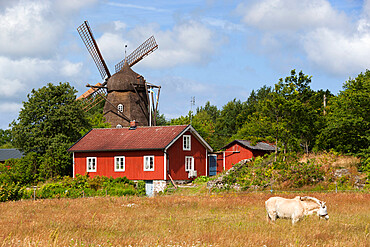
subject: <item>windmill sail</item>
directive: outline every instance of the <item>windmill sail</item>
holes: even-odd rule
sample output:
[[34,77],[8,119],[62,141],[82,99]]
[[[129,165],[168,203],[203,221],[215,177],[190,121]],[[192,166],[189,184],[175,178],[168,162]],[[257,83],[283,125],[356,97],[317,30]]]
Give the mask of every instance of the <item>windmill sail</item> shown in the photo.
[[107,94],[106,90],[103,88],[99,88],[103,86],[102,85],[101,83],[97,83],[94,87],[92,87],[76,99],[77,100],[82,100],[83,104],[83,109],[86,111],[88,111],[98,104],[104,100],[105,99],[101,96],[106,96]]
[[[155,40],[154,36],[152,36],[149,38],[132,52],[126,59],[130,67],[136,64],[137,63],[149,54],[158,48],[158,46]],[[124,64],[125,60],[125,59],[115,65],[115,72],[117,72],[121,70]]]
[[111,76],[107,66],[102,56],[95,40],[93,34],[89,25],[87,21],[83,21],[85,22],[77,28],[77,30],[81,37],[83,41],[94,61],[100,73],[103,80],[107,77],[109,78]]

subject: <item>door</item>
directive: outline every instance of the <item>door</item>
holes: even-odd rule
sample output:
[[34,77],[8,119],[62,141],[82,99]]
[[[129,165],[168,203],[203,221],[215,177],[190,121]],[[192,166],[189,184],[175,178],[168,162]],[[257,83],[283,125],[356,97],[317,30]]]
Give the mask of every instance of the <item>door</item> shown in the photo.
[[213,154],[210,154],[209,157],[209,176],[213,176],[217,174],[217,155]]
[[153,180],[146,180],[145,182],[145,186],[146,194],[148,197],[152,197],[153,195]]

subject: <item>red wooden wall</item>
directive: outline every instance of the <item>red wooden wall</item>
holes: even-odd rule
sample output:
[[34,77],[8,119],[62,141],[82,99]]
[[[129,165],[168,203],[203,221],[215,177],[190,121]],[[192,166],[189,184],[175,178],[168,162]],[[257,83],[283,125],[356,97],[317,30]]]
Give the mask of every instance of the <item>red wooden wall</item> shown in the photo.
[[[234,144],[225,150],[225,170],[229,170],[234,164],[236,164],[242,160],[247,159],[249,159],[253,157],[262,156],[269,152],[268,151],[258,150],[253,150],[246,148],[238,143],[234,143]],[[239,153],[233,152],[234,151],[239,151]]]
[[169,173],[174,180],[188,180],[188,172],[185,171],[185,156],[194,156],[194,168],[197,172],[197,176],[206,176],[206,162],[207,156],[206,149],[189,131],[184,134],[187,135],[191,135],[191,151],[183,151],[183,137],[181,136],[167,151],[168,155],[169,169]]
[[[125,176],[131,180],[164,180],[164,163],[163,151],[159,150],[154,150],[152,151],[138,151],[104,152],[94,152],[74,153],[75,161],[75,173],[74,175],[78,174],[85,175],[87,172],[86,157],[97,157],[97,171],[88,173],[90,177],[98,176],[104,176],[116,178]],[[114,156],[125,156],[125,172],[114,172]],[[154,155],[154,171],[144,171],[144,155]]]
[[[208,175],[206,164],[207,155],[205,147],[188,131],[184,135],[191,135],[191,151],[183,151],[183,137],[181,136],[167,151],[167,161],[166,168],[164,167],[164,152],[161,150],[148,151],[144,150],[138,151],[117,151],[113,152],[109,151],[93,152],[78,152],[74,153],[74,160],[75,164],[74,176],[77,174],[85,175],[87,172],[86,157],[97,157],[97,171],[88,173],[90,177],[99,176],[104,176],[116,178],[125,176],[131,180],[164,180],[165,174],[164,175],[165,169],[167,169],[171,176],[174,180],[188,180],[188,172],[185,171],[185,156],[194,156],[194,167],[197,172],[197,176]],[[125,156],[125,172],[114,172],[114,156]],[[155,159],[154,167],[154,171],[144,171],[144,155],[154,155]],[[170,179],[166,174],[166,180]]]
[[[229,170],[233,165],[244,159],[248,159],[253,157],[253,152],[250,150],[245,148],[237,143],[236,143],[225,150],[225,156],[224,154],[225,160],[225,170]],[[239,153],[233,153],[233,151],[239,151]]]

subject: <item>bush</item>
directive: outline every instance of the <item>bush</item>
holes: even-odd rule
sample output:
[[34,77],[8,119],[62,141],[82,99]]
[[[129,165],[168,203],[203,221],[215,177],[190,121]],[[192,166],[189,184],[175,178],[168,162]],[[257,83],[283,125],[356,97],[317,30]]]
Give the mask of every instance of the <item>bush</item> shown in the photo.
[[271,161],[270,156],[265,158],[271,162],[267,162],[261,158],[256,158],[253,162],[242,165],[239,164],[235,165],[236,169],[223,178],[223,182],[226,184],[223,188],[228,189],[237,184],[241,186],[242,190],[247,190],[251,188],[260,188],[262,189],[272,185],[272,183],[278,182],[283,187],[292,188],[296,188],[308,185],[314,185],[324,180],[325,173],[322,167],[311,160],[302,163],[293,158],[287,162],[280,161],[276,162]]
[[[136,184],[125,177],[115,178],[109,178],[102,176],[97,176],[93,178],[86,176],[77,175],[74,179],[70,177],[66,176],[62,178],[59,177],[40,185],[36,191],[36,198],[40,198],[44,199],[51,198],[76,198],[84,196],[90,197],[91,196],[103,196],[107,195],[112,196],[139,195],[145,195],[145,181],[140,181]],[[34,190],[26,187],[22,187],[18,184],[8,183],[4,179],[0,185],[0,201],[4,202],[4,201],[24,199],[31,199],[34,195]],[[2,178],[3,172],[0,171],[0,179]]]
[[20,186],[17,184],[11,183],[13,184],[2,184],[0,187],[0,202],[11,201],[19,200],[22,198],[24,191],[24,189]]
[[146,195],[145,182],[141,180],[139,181],[138,181],[136,185],[136,189],[138,193],[138,195]]

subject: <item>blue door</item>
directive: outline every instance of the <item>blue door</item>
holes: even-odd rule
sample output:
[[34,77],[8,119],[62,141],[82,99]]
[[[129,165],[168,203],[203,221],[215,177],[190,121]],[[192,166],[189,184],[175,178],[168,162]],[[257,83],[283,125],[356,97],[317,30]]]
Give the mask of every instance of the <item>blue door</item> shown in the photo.
[[153,195],[153,180],[146,180],[145,182],[145,186],[146,194],[147,196],[152,197]]
[[212,154],[210,155],[209,156],[209,176],[213,176],[217,174],[217,155]]

